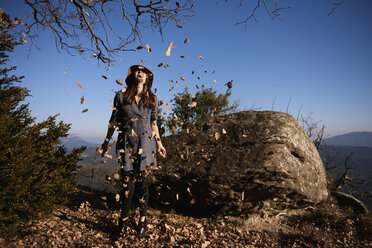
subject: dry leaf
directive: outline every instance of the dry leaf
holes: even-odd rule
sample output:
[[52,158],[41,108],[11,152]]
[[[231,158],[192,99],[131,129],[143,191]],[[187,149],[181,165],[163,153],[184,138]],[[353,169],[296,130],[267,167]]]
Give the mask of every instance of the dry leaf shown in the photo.
[[195,107],[197,104],[197,102],[193,102],[189,104],[188,103],[188,107]]
[[160,67],[163,66],[163,63],[160,63],[156,66]]
[[171,86],[169,89],[170,92],[174,87],[175,86]]
[[122,85],[123,85],[123,84],[120,79],[117,79],[116,82],[117,84]]
[[189,42],[190,41],[189,38],[186,38],[184,41],[185,44]]
[[135,49],[139,50],[144,48],[145,47],[139,46]]
[[214,80],[213,83],[216,84],[216,80]]
[[215,139],[218,140],[220,136],[220,135],[217,131],[215,134]]
[[105,79],[107,79],[107,76],[103,75],[101,76]]
[[86,113],[88,110],[89,109],[86,109],[82,110],[82,113]]
[[150,52],[152,51],[151,46],[150,48],[149,44],[146,44],[147,51]]
[[78,87],[83,88],[83,87],[77,80],[75,83]]
[[222,133],[225,134],[226,134],[226,130],[224,129],[222,129]]
[[121,91],[124,93],[126,90],[126,88],[122,88]]
[[138,154],[142,154],[143,152],[143,148],[139,148],[138,153]]
[[180,79],[184,81],[185,80],[187,79],[184,77],[180,77]]
[[174,81],[172,80],[167,80],[172,83]]
[[180,58],[185,58],[185,56],[181,55]]
[[120,196],[121,195],[117,194],[115,196],[116,201],[119,202],[120,198]]
[[177,202],[179,199],[179,194],[177,192],[176,197]]
[[166,51],[166,55],[167,57],[170,56],[173,43],[173,41],[171,41]]
[[121,63],[122,60],[123,59],[119,57],[118,59]]
[[84,98],[84,97],[85,96],[81,96],[80,102],[81,102],[82,105],[85,99]]
[[140,63],[143,64],[143,60],[141,59],[140,58]]
[[67,86],[67,94],[69,91],[69,86]]
[[182,29],[183,27],[184,26],[178,25],[176,25],[177,27]]
[[123,149],[118,150],[119,153],[124,153],[126,151]]
[[65,75],[67,72],[67,67],[66,65],[64,72]]
[[203,59],[203,57],[199,55],[198,57],[199,59]]
[[111,103],[110,107],[114,110],[116,110],[116,109]]
[[110,158],[108,159],[112,159],[112,155],[111,155],[107,153],[105,153],[104,156]]
[[169,111],[171,111],[171,106],[168,106]]

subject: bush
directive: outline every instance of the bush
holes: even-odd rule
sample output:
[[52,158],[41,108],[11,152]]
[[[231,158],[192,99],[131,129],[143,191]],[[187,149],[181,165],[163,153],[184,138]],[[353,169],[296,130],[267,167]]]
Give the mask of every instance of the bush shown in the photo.
[[14,37],[1,30],[0,45],[0,135],[0,236],[9,238],[28,229],[27,221],[49,214],[58,207],[68,202],[70,197],[75,193],[75,187],[73,173],[77,168],[78,158],[85,148],[74,149],[69,155],[64,146],[57,146],[60,142],[60,138],[67,136],[70,125],[62,122],[56,123],[57,114],[40,123],[35,123],[35,118],[30,117],[30,111],[27,104],[22,103],[26,97],[31,95],[26,88],[14,85],[21,82],[22,77],[11,76],[7,75],[16,67],[4,68],[8,60],[8,54],[17,44]]

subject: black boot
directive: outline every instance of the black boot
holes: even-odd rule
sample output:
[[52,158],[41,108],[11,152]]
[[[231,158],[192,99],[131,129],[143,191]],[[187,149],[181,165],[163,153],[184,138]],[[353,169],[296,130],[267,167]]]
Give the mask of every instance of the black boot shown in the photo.
[[129,219],[123,220],[121,217],[119,220],[118,230],[119,234],[123,234],[126,232],[128,220]]
[[138,238],[141,239],[145,237],[146,233],[146,219],[145,221],[141,222],[143,221],[139,221],[137,233]]

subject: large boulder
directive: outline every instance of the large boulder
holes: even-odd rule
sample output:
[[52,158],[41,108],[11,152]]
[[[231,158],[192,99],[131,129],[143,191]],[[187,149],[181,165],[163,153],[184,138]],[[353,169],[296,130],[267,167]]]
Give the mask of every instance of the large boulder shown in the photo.
[[270,111],[245,111],[227,115],[213,117],[209,125],[204,126],[203,130],[196,130],[192,132],[184,132],[162,138],[163,144],[167,150],[167,159],[157,157],[161,168],[153,173],[155,180],[151,190],[152,201],[176,209],[186,209],[200,212],[204,210],[211,212],[222,209],[231,214],[238,214],[256,209],[263,202],[271,208],[280,209],[297,206],[308,203],[315,203],[324,200],[328,197],[326,174],[317,149],[298,123],[290,114]]

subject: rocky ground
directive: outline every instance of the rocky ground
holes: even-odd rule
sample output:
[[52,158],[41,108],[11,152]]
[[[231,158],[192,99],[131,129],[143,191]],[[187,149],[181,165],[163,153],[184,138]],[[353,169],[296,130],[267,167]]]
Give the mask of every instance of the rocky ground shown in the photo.
[[372,247],[372,220],[371,215],[354,215],[347,211],[339,208],[331,203],[324,204],[300,210],[286,210],[271,216],[264,212],[259,212],[243,217],[224,216],[222,212],[208,218],[200,218],[182,215],[173,211],[167,211],[150,208],[148,212],[148,228],[147,237],[139,241],[136,236],[135,227],[138,216],[138,211],[132,210],[131,221],[126,236],[119,237],[115,236],[115,228],[119,214],[118,204],[113,200],[114,196],[107,196],[81,190],[79,194],[71,204],[55,211],[51,217],[37,219],[33,227],[33,234],[16,238],[10,241],[0,240],[0,247]]

